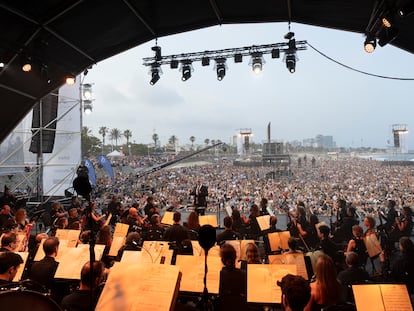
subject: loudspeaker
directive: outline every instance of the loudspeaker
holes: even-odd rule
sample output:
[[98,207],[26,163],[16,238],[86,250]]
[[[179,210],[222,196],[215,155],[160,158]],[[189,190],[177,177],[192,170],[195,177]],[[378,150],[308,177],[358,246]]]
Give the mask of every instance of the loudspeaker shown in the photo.
[[[33,153],[40,153],[40,138],[42,135],[42,147],[41,149],[42,153],[52,153],[54,145],[56,131],[56,123],[58,104],[58,96],[49,94],[40,102],[36,103],[33,109],[32,128],[32,133],[33,133],[29,151]],[[43,128],[39,131],[38,130],[39,128]],[[48,127],[47,125],[50,123]]]
[[393,136],[394,134],[394,147],[399,148],[400,146],[400,140],[399,133],[398,131],[394,131]]

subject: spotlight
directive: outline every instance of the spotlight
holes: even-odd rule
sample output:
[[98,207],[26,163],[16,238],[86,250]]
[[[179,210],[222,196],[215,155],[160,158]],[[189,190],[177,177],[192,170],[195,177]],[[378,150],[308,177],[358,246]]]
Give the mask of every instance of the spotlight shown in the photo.
[[382,25],[387,28],[391,28],[392,24],[392,22],[390,18],[388,17],[390,16],[384,16],[383,18],[382,16],[381,22],[382,20]]
[[22,71],[26,72],[30,72],[32,69],[32,65],[31,60],[30,58],[26,58],[23,62],[22,65]]
[[226,73],[226,59],[224,58],[219,58],[217,59],[216,60],[216,66],[217,80],[221,81],[224,77]]
[[234,62],[237,63],[241,63],[242,61],[243,55],[240,53],[238,53],[234,55]]
[[368,35],[364,43],[364,49],[367,53],[371,53],[375,50],[376,44],[376,38],[372,36]]
[[92,100],[84,100],[82,101],[83,105],[83,109],[85,113],[85,114],[89,115],[92,111]]
[[183,62],[182,69],[182,81],[186,81],[191,78],[192,67],[191,62],[192,61],[187,60]]
[[65,79],[66,84],[70,86],[74,85],[76,82],[76,77],[72,74],[70,74],[66,76]]
[[296,60],[296,56],[293,54],[291,54],[286,56],[286,66],[290,73],[294,73],[295,72]]
[[4,62],[0,61],[0,68],[4,68],[5,64]]
[[154,46],[150,49],[153,50],[155,52],[155,56],[154,56],[156,61],[160,61],[162,60],[161,51],[161,47],[157,46]]
[[82,99],[85,100],[90,100],[92,97],[92,84],[86,83],[81,85],[82,95]]
[[178,68],[178,64],[179,64],[178,60],[171,60],[170,64],[170,68],[172,69],[176,69]]
[[160,78],[160,74],[162,74],[162,71],[159,63],[154,62],[151,66],[149,73],[151,74],[151,76],[150,85],[154,85]]
[[262,55],[263,54],[259,52],[256,52],[252,53],[252,58],[250,63],[252,67],[252,69],[256,74],[260,74],[262,70],[262,66],[264,62]]
[[294,35],[294,32],[288,32],[284,37],[285,39],[290,40],[294,37],[295,33]]
[[206,57],[202,57],[201,63],[202,61],[202,66],[209,66],[210,64],[210,58],[205,56]]

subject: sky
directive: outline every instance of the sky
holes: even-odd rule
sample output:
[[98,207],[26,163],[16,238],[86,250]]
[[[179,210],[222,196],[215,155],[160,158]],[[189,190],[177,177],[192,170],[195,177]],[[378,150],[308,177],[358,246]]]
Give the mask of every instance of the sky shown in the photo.
[[[173,134],[178,137],[180,145],[190,144],[190,136],[196,137],[195,144],[203,144],[206,138],[228,142],[244,128],[252,129],[254,143],[263,143],[267,136],[267,125],[271,121],[271,139],[284,142],[312,138],[318,135],[332,135],[338,147],[374,147],[385,148],[392,140],[392,124],[407,124],[409,132],[403,140],[409,149],[414,149],[414,106],[412,102],[414,82],[379,78],[355,72],[329,60],[310,47],[297,53],[296,73],[292,74],[287,70],[283,58],[273,59],[266,54],[262,74],[254,75],[247,56],[238,65],[231,59],[227,60],[227,74],[221,82],[217,80],[213,63],[208,67],[202,67],[200,62],[194,63],[192,77],[185,82],[181,81],[181,72],[166,65],[162,66],[163,74],[157,83],[151,87],[148,67],[142,65],[144,57],[152,57],[155,39],[144,44],[96,64],[83,79],[83,83],[93,83],[93,112],[83,117],[83,125],[89,127],[94,135],[101,139],[98,131],[101,126],[132,131],[131,142],[153,144],[152,135],[157,133],[163,146]],[[294,32],[296,40],[305,40],[315,48],[336,61],[358,70],[378,75],[403,78],[414,78],[414,55],[391,45],[379,47],[370,55],[363,50],[364,35],[360,34],[292,23],[290,30]],[[216,26],[170,36],[158,38],[158,44],[162,49],[162,55],[166,55],[285,42],[284,36],[288,31],[288,23],[264,23],[258,24]]]

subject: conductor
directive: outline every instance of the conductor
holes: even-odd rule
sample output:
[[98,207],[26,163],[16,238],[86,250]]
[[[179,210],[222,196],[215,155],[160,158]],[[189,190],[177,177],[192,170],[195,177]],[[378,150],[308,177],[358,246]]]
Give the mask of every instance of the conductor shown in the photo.
[[198,178],[197,183],[197,185],[191,190],[190,191],[190,195],[194,195],[194,201],[195,211],[196,211],[198,215],[205,215],[205,210],[207,206],[207,202],[206,198],[208,195],[208,187],[202,184],[202,180]]

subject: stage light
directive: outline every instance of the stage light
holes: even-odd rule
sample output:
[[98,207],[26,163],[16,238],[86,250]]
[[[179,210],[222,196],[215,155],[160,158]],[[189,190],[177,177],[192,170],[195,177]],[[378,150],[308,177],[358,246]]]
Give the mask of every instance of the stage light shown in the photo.
[[22,71],[26,72],[30,72],[32,69],[32,63],[30,58],[25,58],[23,62],[22,63]]
[[392,24],[392,21],[390,17],[388,16],[384,16],[383,18],[382,16],[381,22],[382,20],[382,25],[387,28],[391,28]]
[[178,60],[171,60],[170,64],[170,68],[173,69],[177,69],[179,64]]
[[376,44],[376,38],[372,36],[368,35],[364,43],[364,49],[367,53],[371,53],[375,50]]
[[221,81],[224,77],[226,73],[226,59],[224,58],[219,58],[215,60],[216,62],[216,66],[217,80]]
[[182,81],[186,81],[191,78],[192,66],[192,65],[191,61],[187,60],[182,63]]
[[85,114],[89,115],[92,111],[92,100],[84,100],[82,101],[83,107],[83,111],[84,109]]
[[151,67],[149,73],[151,76],[150,85],[154,85],[160,79],[160,75],[162,74],[161,66],[159,63],[155,62],[151,65]]
[[295,72],[296,62],[296,56],[293,54],[291,54],[286,56],[286,66],[290,73],[294,73]]
[[201,63],[202,61],[202,66],[209,66],[210,64],[210,58],[208,57],[202,57]]
[[285,39],[290,40],[294,37],[295,33],[294,35],[294,32],[288,32],[284,37]]
[[74,85],[76,82],[76,77],[72,74],[70,74],[66,76],[65,79],[66,84],[70,86]]
[[155,56],[154,56],[156,61],[160,61],[162,60],[161,51],[161,47],[157,46],[153,46],[151,49],[155,52]]
[[82,99],[84,100],[88,100],[92,98],[92,84],[86,83],[81,85],[82,95]]
[[264,62],[262,55],[262,53],[258,52],[254,52],[253,54],[252,52],[252,57],[250,63],[255,74],[260,74],[262,70],[262,66]]
[[241,63],[243,58],[243,55],[240,53],[236,53],[234,56],[234,62],[237,63]]

